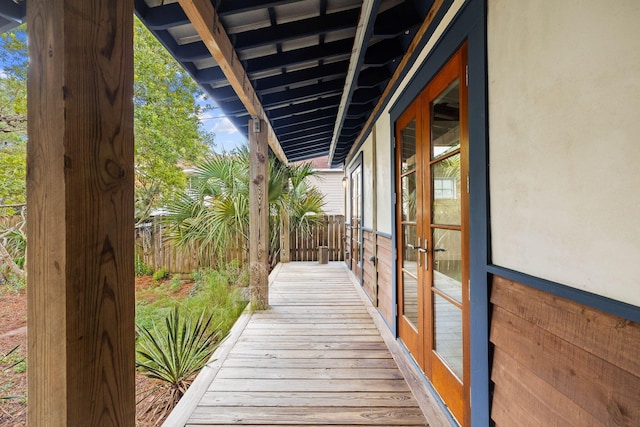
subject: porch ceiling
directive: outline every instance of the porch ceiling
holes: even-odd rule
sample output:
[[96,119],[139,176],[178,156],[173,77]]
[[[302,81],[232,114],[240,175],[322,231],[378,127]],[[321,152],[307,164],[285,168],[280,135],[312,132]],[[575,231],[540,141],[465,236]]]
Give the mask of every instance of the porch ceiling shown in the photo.
[[[360,16],[369,2],[358,0],[212,0],[220,20],[212,26],[221,25],[226,30],[236,54],[235,59],[241,62],[281,146],[288,160],[295,161],[332,154],[332,165],[338,165],[343,162],[431,6],[432,1],[410,0],[372,0],[370,20],[361,23],[361,55],[352,55]],[[145,24],[204,89],[240,132],[246,135],[249,114],[182,9],[176,0],[135,0],[136,13]]]
[[[218,16],[211,24],[212,29],[219,25],[226,30],[234,50],[231,61],[240,61],[280,145],[289,162],[330,155],[333,167],[343,163],[434,1],[409,0],[210,0]],[[241,133],[246,135],[249,112],[212,55],[177,0],[135,0],[135,13],[201,86]],[[5,30],[24,20],[24,1],[0,0],[0,30]]]

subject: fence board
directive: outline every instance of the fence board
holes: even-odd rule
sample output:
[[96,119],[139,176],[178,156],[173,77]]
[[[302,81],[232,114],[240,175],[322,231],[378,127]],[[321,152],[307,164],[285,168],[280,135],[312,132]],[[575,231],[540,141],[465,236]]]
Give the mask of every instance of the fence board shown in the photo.
[[[206,267],[215,267],[216,262],[210,250],[201,251],[199,246],[195,245],[190,248],[179,248],[174,244],[167,240],[165,230],[159,222],[154,222],[136,228],[136,252],[145,264],[155,271],[161,268],[166,268],[171,273],[189,273],[199,268]],[[342,261],[344,252],[344,215],[328,215],[313,229],[309,236],[305,237],[299,230],[292,230],[290,234],[290,261],[318,261],[318,246],[327,246],[329,250],[329,261]],[[244,263],[247,259],[247,249],[241,247],[241,239],[237,239],[235,248],[229,251],[223,258],[224,263],[236,259]]]

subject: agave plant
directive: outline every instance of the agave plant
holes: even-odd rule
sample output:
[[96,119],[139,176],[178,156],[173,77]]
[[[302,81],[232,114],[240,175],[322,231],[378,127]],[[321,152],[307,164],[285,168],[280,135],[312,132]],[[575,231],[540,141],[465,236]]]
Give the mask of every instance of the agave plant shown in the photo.
[[[169,314],[165,321],[164,328],[155,325],[150,329],[138,325],[138,333],[136,366],[144,375],[163,382],[169,393],[158,393],[149,406],[157,417],[162,418],[170,412],[184,394],[194,377],[205,365],[218,344],[220,336],[217,328],[212,326],[212,316],[205,317],[204,310],[197,318],[190,315],[181,318],[180,311],[177,306]],[[164,405],[158,405],[158,399],[168,395]]]

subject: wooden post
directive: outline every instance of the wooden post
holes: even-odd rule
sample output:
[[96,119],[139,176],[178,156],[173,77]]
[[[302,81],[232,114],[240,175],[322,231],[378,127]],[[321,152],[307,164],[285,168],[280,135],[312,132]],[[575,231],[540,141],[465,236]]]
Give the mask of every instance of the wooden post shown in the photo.
[[286,211],[281,213],[280,242],[280,263],[290,263],[290,226],[289,215]]
[[[251,306],[256,310],[265,310],[268,306],[268,263],[269,249],[268,244],[269,240],[268,217],[268,142],[265,121],[256,119],[249,119],[249,145],[250,163],[249,182],[250,226],[249,233],[250,237],[249,254]],[[257,120],[259,124],[259,130],[254,124]]]
[[28,141],[27,166],[29,262],[28,267],[28,422],[30,426],[135,426],[134,238],[133,199],[133,0],[29,0],[27,7],[30,62],[28,80]]

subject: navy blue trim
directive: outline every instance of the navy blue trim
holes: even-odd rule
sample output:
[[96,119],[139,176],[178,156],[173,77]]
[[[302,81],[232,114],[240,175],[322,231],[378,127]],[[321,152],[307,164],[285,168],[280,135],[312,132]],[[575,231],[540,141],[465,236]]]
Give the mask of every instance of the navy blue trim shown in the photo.
[[366,227],[362,227],[362,231],[365,231],[373,234],[374,232],[373,228]]
[[[470,384],[472,425],[481,426],[490,425],[490,362],[489,323],[490,319],[489,286],[487,267],[490,253],[489,238],[489,209],[487,87],[486,40],[486,0],[469,0],[455,18],[445,33],[439,40],[390,110],[390,119],[393,124],[464,42],[468,42],[469,83],[468,88],[470,204],[470,300],[470,327],[471,379]],[[394,299],[397,299],[397,284],[395,279],[397,274],[397,262],[394,262]],[[392,153],[392,176],[395,177],[395,153]],[[395,211],[391,221],[396,224]],[[396,134],[392,126],[392,137]],[[394,237],[394,249],[397,242]]]
[[629,304],[582,290],[533,276],[513,270],[495,265],[489,265],[488,270],[491,274],[505,278],[519,283],[578,303],[629,320],[640,323],[640,307]]
[[374,233],[378,236],[383,237],[390,239],[393,239],[393,235],[391,234],[386,233],[378,231],[377,231]]
[[[382,98],[378,101],[383,103],[381,108],[377,111],[372,120],[368,121],[369,125],[365,127],[361,133],[362,137],[355,147],[351,148],[350,152],[357,152],[364,143],[371,132],[374,125],[383,112],[390,99],[396,92],[401,83],[407,75],[410,69],[415,62],[447,12],[453,3],[453,0],[445,0],[436,14],[429,27],[409,58],[406,67],[400,72],[399,77],[392,86],[385,99]],[[346,158],[345,164],[349,162],[350,158]]]

